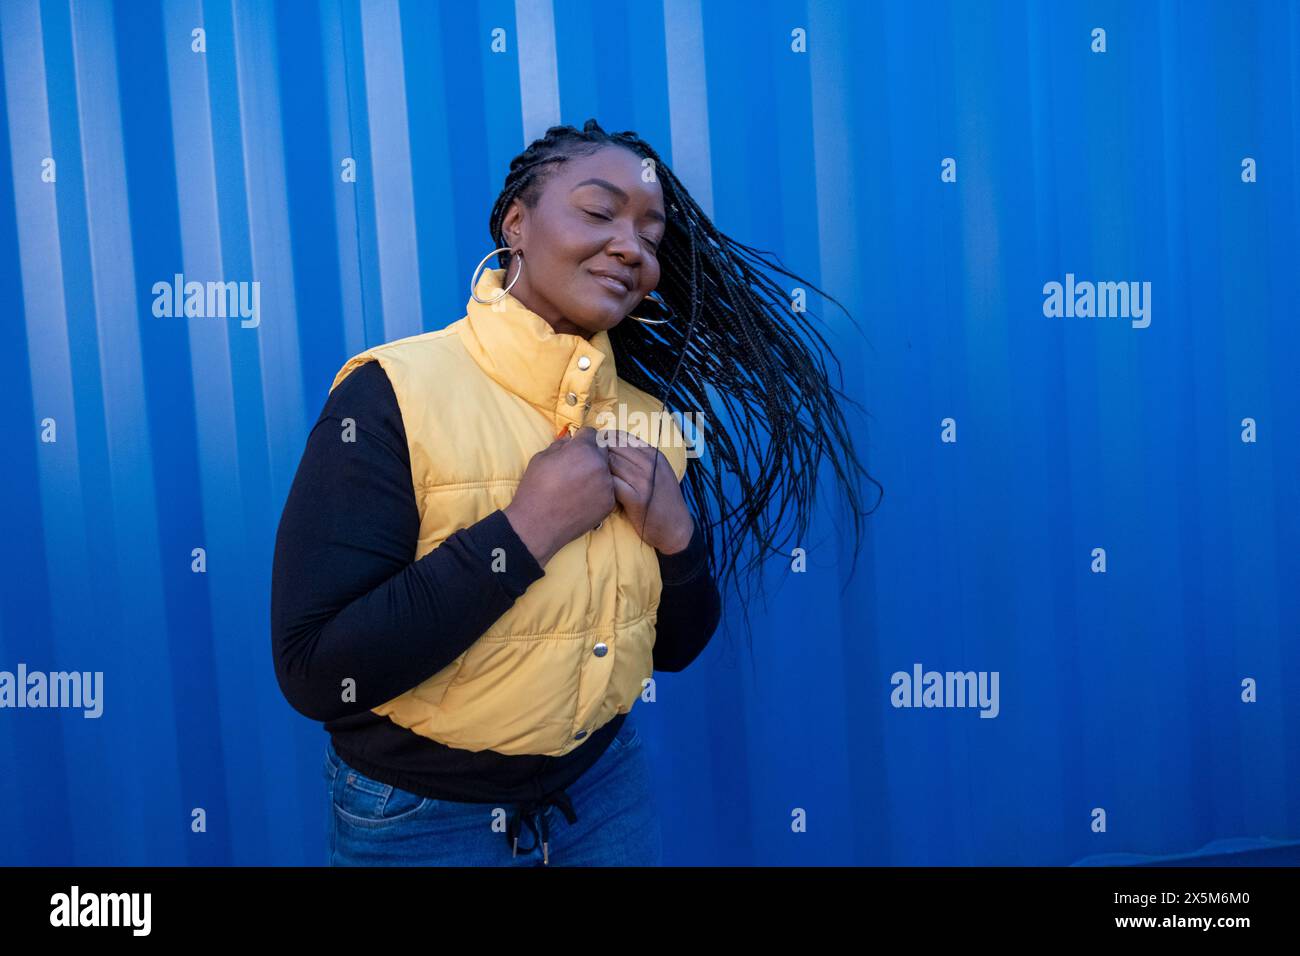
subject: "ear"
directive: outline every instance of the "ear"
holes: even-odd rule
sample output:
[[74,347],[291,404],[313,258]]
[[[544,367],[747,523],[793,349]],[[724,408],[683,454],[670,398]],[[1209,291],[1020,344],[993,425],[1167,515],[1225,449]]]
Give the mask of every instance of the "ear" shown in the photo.
[[502,221],[501,230],[507,242],[511,248],[519,248],[522,244],[526,234],[525,223],[525,208],[520,200],[516,197],[511,203]]

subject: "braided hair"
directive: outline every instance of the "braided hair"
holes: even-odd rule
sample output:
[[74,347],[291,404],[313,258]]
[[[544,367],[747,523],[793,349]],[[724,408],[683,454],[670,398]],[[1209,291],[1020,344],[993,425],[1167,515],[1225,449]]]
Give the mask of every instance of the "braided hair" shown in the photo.
[[[858,405],[828,380],[822,355],[831,351],[815,327],[790,306],[789,295],[760,269],[770,269],[816,291],[848,313],[839,302],[753,248],[720,233],[658,154],[632,131],[608,133],[592,118],[580,130],[570,125],[553,126],[511,161],[505,184],[491,211],[489,229],[496,248],[508,247],[501,226],[513,199],[535,208],[550,173],[565,160],[617,145],[650,162],[663,191],[667,224],[658,253],[662,275],[656,291],[674,315],[668,324],[623,321],[609,331],[618,377],[659,398],[664,409],[680,403],[704,419],[711,432],[706,456],[710,468],[688,468],[682,491],[704,534],[711,569],[723,588],[739,582],[739,561],[748,541],[754,553],[744,567],[749,583],[766,552],[792,557],[772,543],[792,503],[798,542],[807,532],[821,455],[827,455],[853,509],[854,574],[863,531],[859,504],[858,473],[883,490],[857,460],[838,399]],[[724,469],[740,483],[733,506],[723,488]],[[720,564],[714,554],[715,526],[723,539]],[[508,269],[512,252],[498,253],[498,266]],[[737,589],[748,621],[749,594]],[[727,414],[714,415],[715,400]]]

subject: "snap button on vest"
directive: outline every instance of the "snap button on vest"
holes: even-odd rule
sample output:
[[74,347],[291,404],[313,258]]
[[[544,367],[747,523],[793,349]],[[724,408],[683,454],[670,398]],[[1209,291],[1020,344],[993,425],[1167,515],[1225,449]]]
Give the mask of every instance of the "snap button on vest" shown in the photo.
[[569,392],[566,397],[566,400],[569,405],[575,405],[577,402],[577,395],[573,392]]
[[595,645],[592,652],[598,657],[602,657],[606,655],[608,649],[606,643],[600,642]]
[[589,369],[591,362],[588,356],[580,356],[577,363],[579,369],[584,370]]

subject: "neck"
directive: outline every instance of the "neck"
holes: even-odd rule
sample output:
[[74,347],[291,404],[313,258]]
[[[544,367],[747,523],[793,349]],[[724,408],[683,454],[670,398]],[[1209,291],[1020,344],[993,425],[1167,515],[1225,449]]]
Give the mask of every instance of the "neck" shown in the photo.
[[551,326],[556,333],[577,335],[589,341],[594,332],[578,325],[559,314],[559,312],[534,293],[527,284],[526,279],[522,276],[511,293],[524,307],[541,317]]

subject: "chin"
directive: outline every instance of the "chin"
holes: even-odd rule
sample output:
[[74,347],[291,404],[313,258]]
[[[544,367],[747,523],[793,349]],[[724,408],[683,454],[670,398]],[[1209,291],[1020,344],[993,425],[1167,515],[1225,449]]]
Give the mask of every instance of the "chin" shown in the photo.
[[625,314],[615,309],[592,315],[583,316],[581,320],[575,320],[575,324],[579,325],[586,330],[592,333],[613,328],[621,322]]

